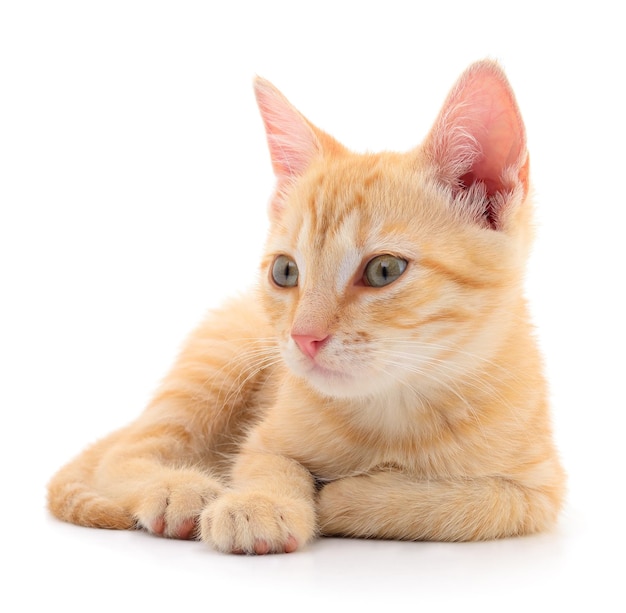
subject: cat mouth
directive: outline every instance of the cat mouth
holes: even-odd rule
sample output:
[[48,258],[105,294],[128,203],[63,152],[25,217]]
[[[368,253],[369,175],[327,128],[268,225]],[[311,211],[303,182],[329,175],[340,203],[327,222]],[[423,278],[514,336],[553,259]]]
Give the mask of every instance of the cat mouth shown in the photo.
[[332,379],[336,380],[339,379],[344,380],[350,377],[348,374],[342,371],[330,369],[326,367],[320,365],[316,362],[311,362],[309,371],[307,375],[319,376],[323,377],[327,379]]
[[295,375],[305,380],[316,389],[325,394],[335,395],[336,394],[345,395],[346,390],[352,390],[356,379],[356,373],[354,369],[348,370],[345,365],[337,364],[328,365],[322,356],[307,357],[300,352],[295,353],[291,352],[287,352],[285,356],[287,365]]
[[298,373],[308,379],[319,381],[323,380],[326,382],[334,382],[345,381],[353,378],[353,376],[342,369],[330,367],[326,365],[322,365],[316,358],[299,359],[294,366]]
[[294,374],[303,380],[316,391],[324,396],[335,398],[352,398],[365,395],[379,388],[380,382],[375,373],[364,369],[361,365],[351,364],[334,364],[330,366],[316,359],[304,359],[300,358],[291,362],[291,369]]
[[310,362],[302,375],[308,384],[324,396],[337,397],[352,397],[359,386],[355,384],[355,379],[354,375],[343,370],[333,369],[323,366],[316,362]]

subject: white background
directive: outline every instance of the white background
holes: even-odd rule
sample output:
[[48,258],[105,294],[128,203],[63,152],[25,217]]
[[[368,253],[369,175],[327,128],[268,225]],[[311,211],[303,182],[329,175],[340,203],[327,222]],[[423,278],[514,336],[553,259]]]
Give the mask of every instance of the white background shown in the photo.
[[[2,611],[128,611],[243,610],[255,606],[285,610],[448,610],[515,611],[624,610],[623,580],[624,362],[624,81],[625,48],[617,2],[394,2],[246,2],[18,1],[0,3],[0,400]],[[453,81],[470,62],[487,56],[501,60],[510,78],[527,124],[537,205],[537,244],[529,266],[528,291],[551,382],[556,439],[570,477],[568,505],[555,532],[530,538],[478,544],[405,543],[322,540],[290,556],[242,557],[219,555],[200,543],[162,540],[142,533],[89,530],[56,522],[45,511],[45,484],[55,470],[87,444],[137,416],[188,333],[207,308],[253,283],[266,225],[265,210],[274,180],[250,83],[255,73],[271,79],[309,119],[355,150],[408,149],[421,142]]]

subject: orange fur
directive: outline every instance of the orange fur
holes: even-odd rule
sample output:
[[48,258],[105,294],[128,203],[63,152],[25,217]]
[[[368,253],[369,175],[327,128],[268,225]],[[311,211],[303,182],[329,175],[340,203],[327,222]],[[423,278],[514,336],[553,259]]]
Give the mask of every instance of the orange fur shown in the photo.
[[[215,312],[193,333],[155,398],[135,422],[95,444],[56,474],[49,486],[49,508],[60,519],[84,525],[124,529],[134,526],[175,538],[200,537],[222,551],[256,553],[292,551],[319,534],[403,539],[476,540],[526,534],[547,529],[557,517],[563,499],[564,477],[552,440],[542,367],[523,295],[524,267],[532,236],[526,144],[522,120],[506,78],[497,64],[485,61],[472,65],[454,87],[425,143],[410,153],[354,154],[312,125],[266,80],[256,81],[256,91],[278,182],[269,212],[272,222],[258,288]],[[383,253],[407,262],[406,269],[388,285],[372,288],[364,275],[369,262]],[[294,286],[280,287],[271,279],[276,256],[287,256],[299,272]]]

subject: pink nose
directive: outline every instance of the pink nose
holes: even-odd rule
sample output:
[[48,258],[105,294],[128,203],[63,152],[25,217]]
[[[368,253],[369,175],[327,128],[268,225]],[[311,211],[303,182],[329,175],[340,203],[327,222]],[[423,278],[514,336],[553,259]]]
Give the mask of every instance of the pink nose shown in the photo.
[[329,337],[328,335],[316,335],[296,334],[292,334],[292,337],[302,352],[310,358],[314,358]]

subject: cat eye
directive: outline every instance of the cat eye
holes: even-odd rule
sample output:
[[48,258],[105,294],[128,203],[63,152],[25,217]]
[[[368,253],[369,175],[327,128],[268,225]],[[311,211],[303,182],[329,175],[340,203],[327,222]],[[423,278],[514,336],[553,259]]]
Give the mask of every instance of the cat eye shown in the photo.
[[363,279],[366,285],[377,288],[386,286],[397,280],[403,273],[407,266],[407,261],[401,258],[386,254],[375,257],[366,266]]
[[272,269],[272,279],[279,287],[288,288],[297,286],[299,273],[297,266],[294,260],[284,255],[279,255],[274,261]]

